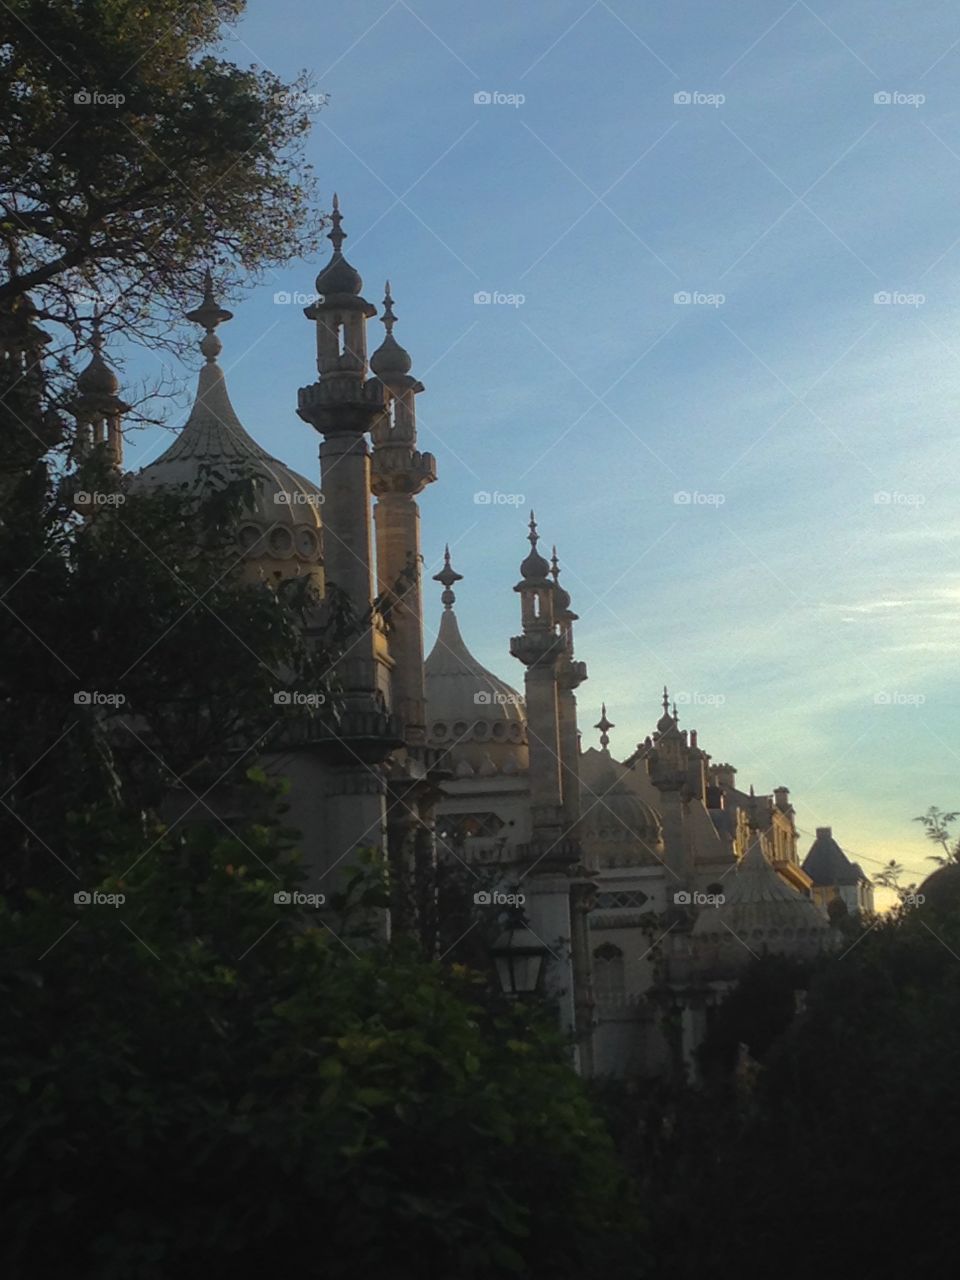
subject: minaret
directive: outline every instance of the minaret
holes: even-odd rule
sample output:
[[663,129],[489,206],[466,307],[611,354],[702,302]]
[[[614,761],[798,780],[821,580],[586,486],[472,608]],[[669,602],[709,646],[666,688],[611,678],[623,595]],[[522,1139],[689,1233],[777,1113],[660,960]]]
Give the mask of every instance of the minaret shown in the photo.
[[388,709],[389,674],[383,623],[374,610],[370,459],[366,435],[377,427],[386,412],[386,389],[379,377],[368,377],[366,322],[377,310],[361,296],[362,278],[341,253],[345,234],[338,199],[334,194],[331,232],[332,257],[316,278],[317,299],[303,313],[315,322],[318,380],[298,391],[298,415],[321,435],[320,460],[323,513],[325,576],[328,600],[337,596],[347,605],[359,630],[349,641],[335,668],[341,685],[343,711],[338,729],[325,744],[332,767],[322,800],[322,818],[328,854],[336,865],[362,847],[387,848],[386,805],[388,756],[403,743],[400,728]]
[[561,781],[564,813],[567,824],[572,828],[579,819],[581,810],[579,767],[579,746],[575,689],[587,678],[586,663],[574,659],[573,625],[578,616],[571,609],[571,598],[559,582],[560,569],[555,545],[552,550],[551,573],[554,584],[554,605],[558,631],[562,638],[564,647],[557,666],[559,740],[562,770]]
[[533,839],[543,860],[565,864],[569,861],[563,847],[569,825],[564,812],[557,675],[559,663],[566,650],[566,642],[559,629],[555,613],[556,588],[549,576],[550,566],[537,549],[539,538],[535,517],[531,511],[528,539],[532,549],[521,565],[521,578],[514,589],[521,597],[522,634],[511,639],[510,653],[526,666],[525,685],[529,748],[529,775],[532,815]]
[[421,746],[425,740],[420,516],[417,495],[437,478],[434,456],[417,450],[415,397],[425,388],[410,372],[412,359],[393,337],[395,318],[389,280],[385,288],[383,323],[387,332],[383,342],[371,357],[370,368],[385,386],[387,414],[375,425],[371,485],[376,500],[375,515],[378,586],[388,618],[390,655],[392,662],[392,708],[401,720],[407,743]]
[[526,909],[532,930],[540,938],[559,944],[547,967],[546,990],[557,1005],[562,1028],[574,1038],[576,1067],[585,1075],[592,1075],[594,998],[588,916],[595,899],[596,882],[581,864],[581,849],[575,832],[579,803],[576,756],[572,756],[567,799],[564,788],[564,753],[577,750],[575,702],[569,709],[561,742],[561,670],[568,670],[571,650],[569,601],[560,596],[548,563],[537,549],[539,538],[533,511],[529,527],[530,552],[521,565],[521,579],[515,588],[521,598],[522,634],[511,639],[511,654],[526,666],[525,680],[532,829],[531,843],[517,850],[527,865],[521,880],[529,895]]
[[77,378],[78,395],[74,401],[73,410],[79,429],[79,453],[86,454],[91,447],[105,446],[110,464],[119,471],[123,458],[123,443],[121,431],[121,419],[130,407],[118,398],[119,379],[103,357],[103,340],[100,317],[96,316],[93,321],[93,331],[90,344],[93,354],[89,363]]
[[[345,239],[338,199],[334,194],[330,240],[335,251],[316,279],[317,300],[303,311],[316,325],[318,380],[298,392],[298,414],[323,436],[320,453],[326,581],[344,594],[357,620],[368,616],[373,598],[370,462],[366,433],[372,430],[385,412],[385,386],[378,377],[367,378],[366,320],[376,314],[375,308],[361,296],[362,278],[343,256],[342,246]],[[363,640],[355,642],[341,675],[347,690],[376,690],[373,630],[369,627]]]

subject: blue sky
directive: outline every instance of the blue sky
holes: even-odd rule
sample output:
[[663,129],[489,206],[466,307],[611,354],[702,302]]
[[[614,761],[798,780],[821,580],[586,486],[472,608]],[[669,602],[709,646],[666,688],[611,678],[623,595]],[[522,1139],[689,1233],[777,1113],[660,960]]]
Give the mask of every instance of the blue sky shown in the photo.
[[[317,116],[308,148],[324,192],[340,192],[351,258],[376,304],[390,276],[402,340],[428,390],[419,399],[422,446],[437,454],[440,480],[422,496],[424,552],[433,573],[448,539],[459,571],[458,615],[477,657],[514,684],[522,680],[507,643],[519,624],[515,583],[531,504],[548,543],[556,540],[579,622],[576,645],[591,674],[579,694],[586,743],[606,698],[620,756],[653,728],[664,682],[681,697],[681,724],[700,728],[701,744],[760,790],[789,785],[806,849],[817,825],[832,825],[843,847],[867,859],[899,858],[919,876],[931,869],[914,816],[931,804],[958,808],[957,659],[960,646],[960,514],[958,507],[960,352],[960,13],[949,3],[675,3],[374,0],[323,6],[301,0],[253,0],[226,51],[290,77],[305,66],[330,102]],[[330,248],[325,240],[311,259],[271,275],[234,304],[236,319],[222,331],[232,400],[257,439],[309,476],[317,476],[317,437],[295,416],[296,388],[314,380],[313,332],[298,306],[274,303],[275,292],[308,291]],[[159,452],[156,431],[133,442],[127,462],[135,467]],[[523,303],[474,303],[479,291],[523,296]],[[439,617],[439,588],[428,582],[428,622]],[[478,491],[511,495],[512,502],[477,504]],[[475,103],[478,92],[514,100]]]

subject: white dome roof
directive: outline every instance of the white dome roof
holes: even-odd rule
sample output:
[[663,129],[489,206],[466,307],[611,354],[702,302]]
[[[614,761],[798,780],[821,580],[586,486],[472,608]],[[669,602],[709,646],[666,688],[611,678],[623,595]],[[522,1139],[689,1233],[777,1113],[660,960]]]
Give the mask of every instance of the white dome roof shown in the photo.
[[739,940],[749,948],[765,947],[771,950],[789,950],[795,944],[825,938],[830,932],[830,922],[811,900],[786,883],[764,855],[760,834],[757,834],[736,870],[722,880],[724,902],[716,907],[705,907],[699,914],[692,931],[694,937]]
[[443,613],[436,642],[425,663],[426,708],[428,744],[435,747],[446,748],[459,776],[491,776],[495,773],[511,774],[526,770],[528,766],[525,712],[522,695],[480,664],[470,653],[464,642],[452,607],[447,607]]
[[288,573],[306,572],[321,565],[321,516],[322,494],[318,487],[266,452],[243,428],[231,403],[222,368],[214,361],[208,361],[200,371],[196,398],[187,421],[178,437],[160,457],[140,471],[131,483],[134,489],[165,487],[199,493],[252,473],[257,488],[251,509],[240,530],[241,546],[251,560],[272,562]]

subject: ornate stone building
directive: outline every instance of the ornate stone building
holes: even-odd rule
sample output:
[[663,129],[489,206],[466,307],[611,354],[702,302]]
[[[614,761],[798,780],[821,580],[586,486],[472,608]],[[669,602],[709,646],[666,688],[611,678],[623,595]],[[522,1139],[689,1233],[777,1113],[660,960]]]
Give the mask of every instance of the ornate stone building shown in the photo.
[[[396,317],[388,284],[381,317],[386,335],[368,359],[368,323],[376,314],[358,273],[343,255],[342,216],[334,197],[331,258],[316,278],[317,300],[304,313],[315,329],[317,378],[299,390],[297,412],[320,436],[319,484],[298,475],[264,450],[242,426],[227,393],[216,329],[231,316],[217,304],[209,278],[202,304],[188,316],[204,330],[197,396],[185,426],[165,453],[128,482],[142,488],[171,486],[190,493],[250,473],[258,482],[239,534],[246,574],[267,584],[308,575],[321,593],[344,604],[356,622],[353,639],[338,659],[339,716],[271,756],[270,767],[292,780],[290,824],[299,827],[312,888],[329,893],[339,870],[363,847],[384,852],[396,887],[387,928],[429,925],[438,858],[492,867],[504,887],[522,894],[526,937],[540,943],[544,993],[554,1000],[584,1073],[653,1073],[691,1059],[709,1014],[752,952],[808,955],[833,944],[826,908],[837,898],[851,911],[871,910],[870,886],[824,828],[801,867],[793,809],[785,786],[761,796],[738,788],[733,766],[713,762],[692,730],[682,729],[666,690],[655,730],[622,762],[612,756],[606,707],[598,724],[599,745],[581,749],[576,692],[588,673],[574,646],[575,615],[556,555],[545,558],[533,514],[517,583],[519,632],[503,646],[522,667],[524,693],[477,663],[463,639],[455,612],[457,573],[448,550],[436,579],[442,588],[438,637],[425,660],[419,497],[438,478],[434,457],[418,450],[416,399],[424,390],[394,332]],[[98,347],[81,380],[78,418],[120,458],[118,386]],[[675,1034],[664,1031],[664,1007],[670,1010]]]

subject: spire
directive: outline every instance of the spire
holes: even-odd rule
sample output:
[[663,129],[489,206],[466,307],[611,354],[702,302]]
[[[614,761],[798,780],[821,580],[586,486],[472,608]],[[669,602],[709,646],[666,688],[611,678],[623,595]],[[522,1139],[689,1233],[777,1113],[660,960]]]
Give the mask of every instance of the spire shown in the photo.
[[393,337],[393,327],[397,320],[393,308],[394,301],[389,280],[385,283],[384,310],[381,319],[387,333],[381,345],[370,357],[370,369],[384,381],[395,381],[397,377],[404,377],[410,373],[412,362],[410,355]]
[[[342,253],[342,245],[348,234],[342,230],[342,218],[338,196],[334,192],[331,219],[332,227],[327,237],[332,243],[334,251],[330,260],[317,276],[315,284],[317,292],[323,297],[328,294],[345,295],[359,295],[363,287],[361,276],[352,265],[347,262]],[[309,312],[313,310],[309,307],[308,318],[314,318]],[[370,315],[375,314],[371,308]]]
[[531,510],[529,525],[528,541],[531,545],[531,551],[521,564],[521,577],[528,583],[535,583],[539,585],[549,585],[548,576],[550,569],[550,565],[537,549],[539,538],[535,517],[535,513]]
[[332,213],[331,218],[332,228],[327,237],[333,244],[336,253],[341,253],[343,241],[347,238],[347,233],[343,232],[341,227],[342,221],[342,216],[340,212],[338,194],[334,191],[332,199]]
[[213,364],[222,350],[222,343],[215,331],[220,324],[233,318],[233,313],[221,307],[214,295],[212,274],[209,267],[205,270],[203,299],[200,306],[186,313],[186,318],[204,328],[205,334],[199,343],[200,349],[208,364]]
[[662,734],[674,728],[676,724],[676,713],[674,708],[674,716],[671,718],[670,709],[670,700],[667,686],[664,686],[663,692],[662,703],[663,713],[657,724],[657,730]]
[[443,567],[439,573],[433,576],[433,580],[437,581],[445,588],[442,594],[441,599],[446,611],[452,610],[455,600],[455,594],[452,588],[457,581],[461,581],[463,577],[452,568],[449,547],[448,543],[445,548]]
[[79,390],[85,396],[115,396],[119,389],[119,379],[103,357],[104,342],[101,325],[101,318],[98,312],[93,319],[92,333],[89,345],[93,355],[87,367],[78,375],[77,384]]
[[609,730],[617,726],[608,720],[605,703],[602,703],[602,707],[601,718],[594,727],[600,731],[600,740],[601,748],[605,753],[608,749],[609,743]]

